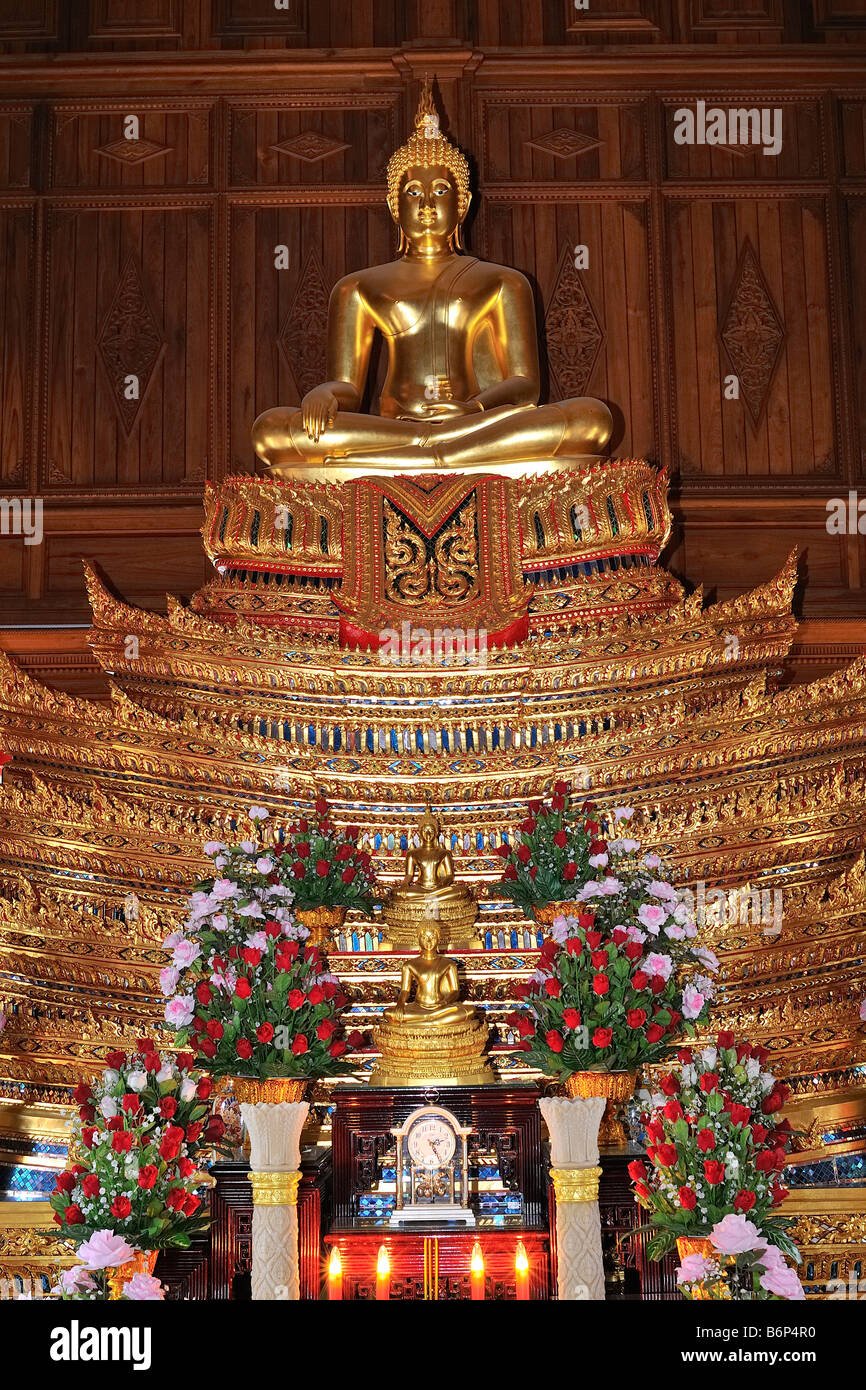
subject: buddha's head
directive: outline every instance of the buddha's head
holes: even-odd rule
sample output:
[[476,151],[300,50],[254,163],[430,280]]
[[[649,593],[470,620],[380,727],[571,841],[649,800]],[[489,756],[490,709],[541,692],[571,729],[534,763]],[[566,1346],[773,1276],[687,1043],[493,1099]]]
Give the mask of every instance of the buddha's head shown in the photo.
[[428,849],[434,844],[438,842],[440,831],[439,821],[433,814],[428,805],[419,823],[418,828],[419,837],[423,846]]
[[435,921],[431,919],[429,922],[425,922],[418,931],[418,942],[421,949],[425,954],[430,954],[435,953],[439,942],[439,928]]
[[387,171],[387,199],[390,212],[400,229],[399,253],[410,251],[427,256],[461,245],[460,230],[471,201],[468,164],[464,155],[441,135],[429,81],[425,79],[412,137],[390,158]]

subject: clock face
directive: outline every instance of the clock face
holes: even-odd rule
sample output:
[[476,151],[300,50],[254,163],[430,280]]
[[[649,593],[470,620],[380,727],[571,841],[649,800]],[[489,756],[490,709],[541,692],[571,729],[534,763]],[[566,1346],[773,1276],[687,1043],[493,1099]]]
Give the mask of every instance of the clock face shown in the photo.
[[407,1148],[411,1162],[417,1166],[436,1168],[442,1167],[450,1162],[456,1152],[456,1135],[453,1129],[444,1118],[436,1115],[429,1115],[418,1120],[411,1128],[407,1137]]

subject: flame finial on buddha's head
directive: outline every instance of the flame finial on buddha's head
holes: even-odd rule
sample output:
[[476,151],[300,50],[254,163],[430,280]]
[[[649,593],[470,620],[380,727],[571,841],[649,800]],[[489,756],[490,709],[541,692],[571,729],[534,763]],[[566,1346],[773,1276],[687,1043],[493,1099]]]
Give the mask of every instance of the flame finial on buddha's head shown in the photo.
[[446,168],[453,178],[457,189],[459,218],[463,221],[471,200],[469,165],[463,153],[441,134],[439,116],[434,103],[430,78],[425,78],[416,114],[413,132],[405,144],[394,152],[387,165],[387,203],[393,219],[398,221],[398,196],[402,180],[410,168],[428,169],[440,165]]

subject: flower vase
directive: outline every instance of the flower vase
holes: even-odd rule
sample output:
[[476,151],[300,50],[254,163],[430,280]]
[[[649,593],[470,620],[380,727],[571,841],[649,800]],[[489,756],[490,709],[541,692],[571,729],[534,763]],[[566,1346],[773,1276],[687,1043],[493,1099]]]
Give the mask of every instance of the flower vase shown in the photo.
[[108,1269],[109,1301],[117,1301],[122,1298],[125,1286],[136,1274],[141,1273],[152,1275],[155,1267],[158,1255],[158,1251],[136,1250],[132,1258],[121,1265]]
[[716,1253],[709,1236],[681,1236],[676,1239],[677,1251],[681,1262],[687,1255],[697,1254],[709,1259]]
[[238,1104],[265,1104],[297,1103],[303,1100],[308,1083],[308,1078],[286,1077],[272,1077],[261,1079],[240,1076],[232,1077],[232,1090]]
[[617,1112],[619,1107],[633,1095],[637,1078],[636,1072],[614,1071],[610,1072],[596,1071],[574,1072],[565,1079],[566,1095],[571,1098],[599,1096],[605,1099],[606,1105],[599,1129],[598,1142],[601,1147],[625,1147],[628,1142],[628,1135],[624,1125]]
[[318,948],[322,954],[326,954],[333,941],[333,933],[344,925],[348,909],[344,905],[332,906],[323,905],[314,908],[298,909],[294,912],[295,919],[309,931],[308,942]]
[[543,904],[533,904],[532,913],[537,924],[544,927],[550,927],[556,918],[563,915],[568,916],[574,914],[576,906],[575,900],[561,900]]

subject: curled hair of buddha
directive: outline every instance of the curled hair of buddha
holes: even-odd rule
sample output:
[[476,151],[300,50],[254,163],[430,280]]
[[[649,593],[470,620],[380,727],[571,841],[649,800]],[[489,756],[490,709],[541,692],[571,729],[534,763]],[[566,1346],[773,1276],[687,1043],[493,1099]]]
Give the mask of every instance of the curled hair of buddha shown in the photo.
[[[460,224],[465,217],[471,198],[469,166],[465,155],[441,134],[438,115],[433,100],[430,79],[425,77],[416,115],[413,134],[390,158],[387,168],[387,201],[393,220],[398,222],[398,196],[403,179],[410,168],[446,167],[453,179],[458,193],[458,215]],[[405,250],[405,238],[401,231],[400,251]],[[460,230],[458,225],[455,240],[460,247]]]

